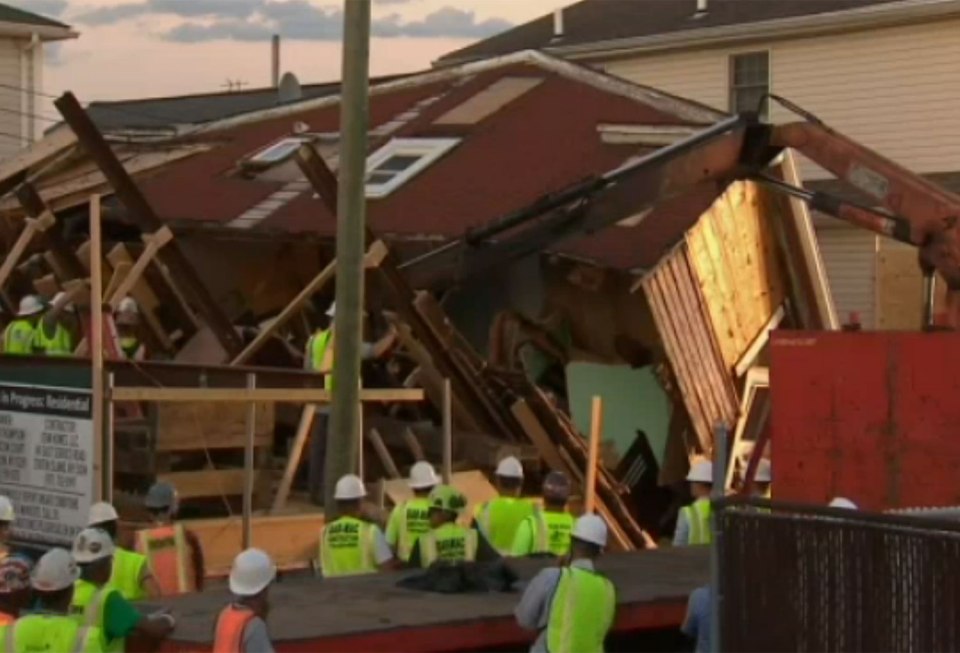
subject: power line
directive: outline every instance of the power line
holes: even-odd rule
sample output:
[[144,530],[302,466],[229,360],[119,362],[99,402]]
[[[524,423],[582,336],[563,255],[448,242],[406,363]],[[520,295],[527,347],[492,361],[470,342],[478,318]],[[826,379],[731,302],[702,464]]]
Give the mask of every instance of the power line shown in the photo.
[[0,107],[0,112],[32,118],[58,124],[63,121],[61,119],[53,118],[45,115],[11,109],[3,107]]

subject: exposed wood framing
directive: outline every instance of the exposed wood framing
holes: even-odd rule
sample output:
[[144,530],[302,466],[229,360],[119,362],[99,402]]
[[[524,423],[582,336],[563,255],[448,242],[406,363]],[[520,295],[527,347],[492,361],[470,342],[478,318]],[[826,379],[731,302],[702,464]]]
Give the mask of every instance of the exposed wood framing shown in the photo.
[[163,226],[157,232],[150,234],[144,234],[142,237],[146,247],[126,275],[107,299],[111,309],[116,310],[123,298],[127,296],[143,275],[148,265],[152,263],[154,258],[163,246],[167,245],[173,238],[173,233],[167,226]]
[[287,463],[271,508],[271,512],[277,512],[283,509],[287,501],[298,466],[302,456],[303,450],[309,437],[316,414],[316,405],[311,403],[304,406],[296,433],[287,459]]
[[[54,269],[63,280],[80,278],[86,276],[86,271],[76,254],[63,239],[58,229],[54,228],[45,231],[44,240]],[[16,197],[28,216],[38,219],[45,215],[53,215],[53,212],[36,191],[35,187],[27,181],[16,189]]]
[[37,235],[41,234],[55,224],[55,218],[51,213],[47,212],[35,219],[28,217],[24,228],[0,265],[0,289],[4,286],[23,254]]
[[[382,465],[388,476],[392,479],[398,479],[402,478],[398,468],[389,451],[382,437],[376,428],[372,428],[364,432],[365,437],[370,441]],[[449,483],[449,480],[444,481]]]
[[[96,163],[114,190],[117,197],[144,232],[157,232],[164,225],[75,97],[67,92],[54,103],[77,137],[83,148]],[[200,311],[214,334],[228,353],[233,356],[241,350],[241,341],[232,324],[221,310],[176,242],[174,240],[169,246],[162,249],[159,256],[177,279],[179,285],[189,293],[196,309]]]

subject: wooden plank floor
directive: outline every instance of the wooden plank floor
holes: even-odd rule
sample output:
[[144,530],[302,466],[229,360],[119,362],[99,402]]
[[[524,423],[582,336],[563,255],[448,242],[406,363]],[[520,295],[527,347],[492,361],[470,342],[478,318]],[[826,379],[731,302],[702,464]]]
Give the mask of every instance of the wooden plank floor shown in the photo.
[[[511,618],[520,593],[444,595],[397,588],[396,583],[404,574],[417,573],[409,571],[371,576],[326,580],[311,578],[285,578],[271,589],[271,613],[268,620],[269,629],[276,644],[344,639],[431,628]],[[617,588],[620,609],[629,608],[633,611],[645,605],[682,604],[693,589],[708,582],[708,547],[689,547],[646,552],[611,554],[602,558],[599,568],[613,580]],[[173,611],[179,622],[171,640],[179,644],[211,646],[214,618],[230,598],[226,589],[215,589],[203,593],[160,602]],[[544,563],[527,560],[511,563],[523,581],[531,578]]]

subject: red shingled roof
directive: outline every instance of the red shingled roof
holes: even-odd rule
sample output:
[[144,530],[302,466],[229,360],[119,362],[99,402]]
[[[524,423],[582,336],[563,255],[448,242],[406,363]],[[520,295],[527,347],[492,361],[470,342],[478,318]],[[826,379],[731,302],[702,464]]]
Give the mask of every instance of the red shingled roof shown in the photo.
[[[421,237],[449,238],[532,203],[541,196],[617,166],[640,151],[634,146],[604,144],[596,127],[602,123],[677,125],[690,123],[670,113],[593,84],[526,62],[418,85],[400,87],[371,96],[371,128],[391,121],[429,98],[438,98],[391,136],[400,137],[460,137],[459,145],[387,197],[368,201],[368,222],[376,233],[394,238]],[[246,155],[290,134],[294,121],[305,121],[314,132],[334,132],[338,130],[339,105],[330,105],[211,133],[225,143],[211,151],[171,165],[141,182],[149,200],[163,219],[229,222],[282,188],[283,184],[238,176],[237,163]],[[614,226],[602,232],[558,244],[556,250],[618,268],[648,267],[673,245],[713,199],[700,194],[670,202],[634,227]],[[474,125],[435,125],[436,118],[501,78],[533,75],[543,82]],[[254,229],[332,234],[336,222],[320,201],[307,191],[277,210]],[[389,139],[373,140],[371,151]]]

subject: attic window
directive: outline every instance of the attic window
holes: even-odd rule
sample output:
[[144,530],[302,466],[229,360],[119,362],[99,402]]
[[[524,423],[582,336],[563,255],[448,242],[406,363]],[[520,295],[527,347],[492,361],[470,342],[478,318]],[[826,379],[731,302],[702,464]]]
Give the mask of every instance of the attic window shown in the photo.
[[301,145],[312,142],[316,139],[316,134],[306,134],[301,136],[284,138],[254,153],[242,161],[243,166],[260,169],[272,167],[289,159],[296,153]]
[[380,198],[385,197],[419,173],[459,143],[460,139],[423,138],[395,138],[367,158],[366,196],[370,198]]

